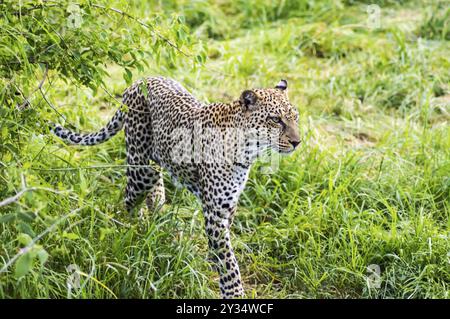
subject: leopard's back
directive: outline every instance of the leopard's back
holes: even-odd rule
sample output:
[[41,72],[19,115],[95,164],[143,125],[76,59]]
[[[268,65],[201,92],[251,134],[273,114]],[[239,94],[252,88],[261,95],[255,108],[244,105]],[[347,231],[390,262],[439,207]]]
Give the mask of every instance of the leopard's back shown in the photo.
[[160,77],[149,77],[144,80],[138,81],[126,90],[124,94],[123,102],[128,108],[127,116],[125,122],[125,129],[128,157],[131,162],[147,163],[149,159],[168,170],[172,176],[186,186],[195,193],[198,192],[195,182],[198,178],[197,166],[193,161],[177,160],[173,158],[180,144],[179,138],[191,134],[196,123],[201,122],[203,113],[204,104],[198,100],[179,83],[171,79]]

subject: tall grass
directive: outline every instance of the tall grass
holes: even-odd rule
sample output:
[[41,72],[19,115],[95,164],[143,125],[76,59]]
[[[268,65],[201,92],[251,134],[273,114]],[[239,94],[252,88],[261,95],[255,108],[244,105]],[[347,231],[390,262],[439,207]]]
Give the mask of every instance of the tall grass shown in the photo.
[[[448,298],[450,278],[449,261],[450,166],[449,85],[450,78],[449,43],[444,36],[424,36],[445,22],[428,18],[433,6],[419,2],[396,4],[381,0],[383,16],[380,30],[367,29],[364,3],[357,1],[328,1],[313,5],[311,1],[251,2],[174,2],[135,4],[128,10],[145,14],[149,9],[181,12],[192,29],[208,46],[208,59],[204,67],[192,71],[188,59],[171,64],[151,62],[148,70],[134,73],[135,80],[145,74],[160,74],[176,78],[201,99],[212,101],[236,98],[245,88],[274,85],[280,78],[288,78],[291,102],[299,108],[304,139],[301,148],[292,156],[283,158],[276,174],[263,174],[263,162],[255,165],[241,200],[233,229],[233,240],[248,297],[260,298]],[[32,163],[27,167],[2,167],[0,178],[17,182],[5,186],[4,197],[11,196],[24,187],[41,188],[24,194],[18,202],[0,208],[0,269],[24,248],[22,233],[34,238],[58,223],[36,243],[50,255],[43,265],[36,259],[31,271],[25,276],[14,276],[17,264],[13,263],[0,274],[0,298],[218,298],[217,276],[206,260],[207,242],[204,234],[201,206],[187,190],[176,188],[167,177],[168,203],[163,211],[150,213],[141,221],[130,221],[123,212],[124,168],[123,132],[103,145],[86,148],[67,147],[53,137],[24,129],[21,138],[29,142],[19,152],[23,162]],[[117,104],[109,95],[100,92],[93,97],[88,90],[56,82],[47,90],[59,112],[67,116],[67,122],[84,130],[100,128],[112,114]],[[120,71],[110,66],[109,91],[119,94],[125,87]],[[77,265],[81,285],[79,289],[67,289],[73,273],[67,270],[68,265]],[[374,285],[372,273],[366,269],[375,264],[381,271],[379,285]],[[61,121],[54,112],[42,113],[43,120]]]

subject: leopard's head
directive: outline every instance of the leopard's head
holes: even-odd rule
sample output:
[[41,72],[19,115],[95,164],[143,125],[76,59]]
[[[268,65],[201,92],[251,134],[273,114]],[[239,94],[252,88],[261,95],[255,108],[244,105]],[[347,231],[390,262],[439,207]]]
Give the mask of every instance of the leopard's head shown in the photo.
[[289,101],[287,93],[287,80],[281,80],[274,88],[246,90],[242,93],[239,102],[245,117],[244,129],[248,130],[250,138],[255,143],[258,149],[267,148],[271,148],[281,153],[290,153],[300,144],[299,123],[299,118],[298,111]]

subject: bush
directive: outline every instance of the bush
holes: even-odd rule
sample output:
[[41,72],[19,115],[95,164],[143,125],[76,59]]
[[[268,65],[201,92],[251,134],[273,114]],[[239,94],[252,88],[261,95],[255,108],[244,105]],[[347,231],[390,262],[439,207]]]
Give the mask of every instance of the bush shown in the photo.
[[[63,81],[74,88],[80,86],[92,89],[94,96],[99,87],[104,87],[104,79],[108,75],[107,66],[116,65],[121,69],[127,82],[132,83],[132,69],[143,70],[150,60],[164,59],[168,64],[178,56],[188,55],[183,50],[189,50],[191,40],[181,18],[174,15],[170,17],[161,15],[147,21],[141,21],[126,13],[111,6],[104,0],[94,3],[84,0],[77,3],[67,0],[55,2],[37,1],[27,1],[23,4],[14,0],[0,1],[0,88],[0,125],[1,129],[0,160],[8,165],[21,167],[24,163],[16,157],[17,151],[26,140],[27,131],[46,132],[45,112],[59,112],[46,95],[47,88],[57,81]],[[0,195],[5,195],[5,189],[1,185]]]

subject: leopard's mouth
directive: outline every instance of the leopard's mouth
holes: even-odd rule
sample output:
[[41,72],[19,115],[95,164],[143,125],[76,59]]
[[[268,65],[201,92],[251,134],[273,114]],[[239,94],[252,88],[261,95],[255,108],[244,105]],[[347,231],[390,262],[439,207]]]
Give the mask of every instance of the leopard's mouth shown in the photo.
[[287,145],[279,144],[273,147],[276,151],[282,154],[288,154],[292,153],[295,149],[296,148],[291,145]]
[[288,150],[282,149],[279,150],[279,153],[285,154],[289,154],[293,152],[295,150],[292,146],[292,148]]

